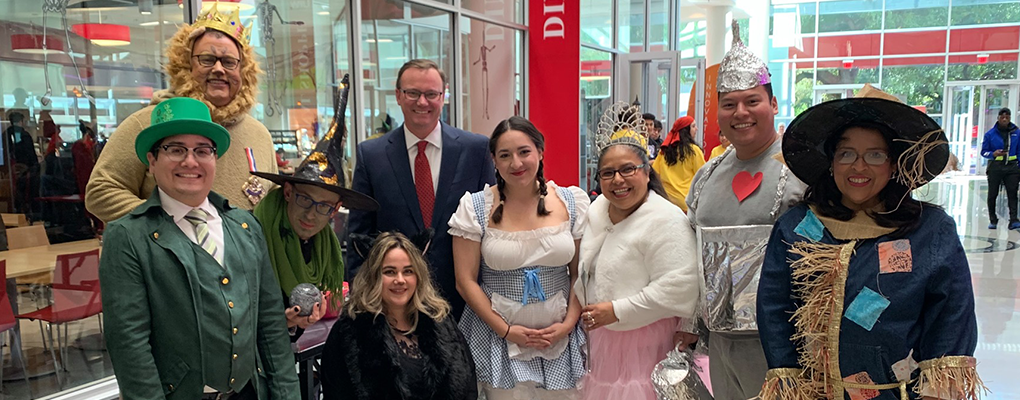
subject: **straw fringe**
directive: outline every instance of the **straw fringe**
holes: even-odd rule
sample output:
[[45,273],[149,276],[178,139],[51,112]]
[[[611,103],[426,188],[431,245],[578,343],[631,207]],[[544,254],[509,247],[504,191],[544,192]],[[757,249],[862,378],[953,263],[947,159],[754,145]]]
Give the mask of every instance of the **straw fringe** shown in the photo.
[[940,146],[949,144],[947,141],[933,139],[944,131],[939,129],[927,133],[916,141],[904,139],[895,139],[893,140],[910,144],[910,147],[900,155],[897,161],[898,172],[896,180],[905,186],[911,191],[927,183],[926,175],[930,175],[935,176],[942,172],[945,166],[938,166],[933,174],[928,168],[925,162],[927,154],[933,151]]
[[767,371],[765,382],[759,395],[755,400],[816,400],[819,398],[817,392],[813,390],[813,384],[803,376],[803,370],[798,368],[778,368]]
[[988,389],[978,375],[976,371],[976,359],[968,356],[944,356],[940,358],[920,362],[918,366],[921,371],[917,383],[914,387],[914,392],[920,395],[925,388],[931,388],[929,395],[933,393],[940,398],[978,400],[982,394],[988,393]]
[[804,367],[801,391],[811,398],[825,398],[825,383],[828,379],[828,366],[831,354],[839,349],[830,349],[829,331],[834,313],[842,313],[841,309],[836,311],[838,300],[834,290],[840,279],[840,265],[841,253],[845,245],[807,242],[797,242],[792,245],[790,252],[802,257],[792,263],[792,278],[795,286],[794,294],[805,303],[794,312],[792,318],[796,332],[792,339],[802,341],[798,362]]

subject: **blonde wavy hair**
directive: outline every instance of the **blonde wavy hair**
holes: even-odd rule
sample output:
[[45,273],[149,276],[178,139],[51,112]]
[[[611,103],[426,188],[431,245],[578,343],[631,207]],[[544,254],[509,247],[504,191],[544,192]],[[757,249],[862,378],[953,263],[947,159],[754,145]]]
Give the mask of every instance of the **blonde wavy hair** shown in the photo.
[[417,279],[417,284],[406,309],[407,316],[411,323],[411,333],[417,327],[419,311],[436,321],[442,321],[450,312],[450,304],[440,296],[433,285],[427,263],[418,249],[406,236],[397,232],[384,232],[377,237],[368,255],[353,282],[346,310],[352,318],[356,318],[359,313],[367,313],[377,317],[385,312],[382,297],[382,274],[384,258],[390,250],[399,249],[406,252],[410,260],[412,269]]
[[258,79],[262,72],[260,68],[254,51],[251,46],[243,46],[234,41],[238,46],[241,58],[240,67],[241,84],[235,96],[230,103],[222,107],[216,107],[205,99],[205,92],[201,84],[191,77],[192,66],[191,61],[194,42],[206,34],[220,34],[234,40],[230,35],[220,31],[186,25],[180,28],[170,40],[167,50],[168,61],[165,66],[165,72],[170,77],[171,91],[178,96],[189,97],[203,102],[210,108],[213,121],[221,125],[225,124],[229,125],[238,122],[243,114],[247,113],[257,104],[258,86]]

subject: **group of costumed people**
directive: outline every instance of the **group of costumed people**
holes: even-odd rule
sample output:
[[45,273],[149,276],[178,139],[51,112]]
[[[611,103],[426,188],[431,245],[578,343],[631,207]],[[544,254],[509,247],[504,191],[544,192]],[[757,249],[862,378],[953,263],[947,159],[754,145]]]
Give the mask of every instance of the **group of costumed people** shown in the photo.
[[[969,267],[952,219],[937,206],[914,199],[910,193],[942,170],[949,153],[944,134],[930,117],[869,87],[856,98],[822,103],[798,115],[781,140],[772,127],[776,106],[766,65],[737,40],[719,69],[720,124],[732,145],[702,167],[704,155],[690,138],[693,119],[676,120],[652,163],[639,114],[622,103],[607,110],[595,134],[601,195],[592,202],[578,187],[562,187],[544,178],[545,139],[535,126],[519,116],[500,121],[488,141],[498,184],[464,195],[449,222],[457,289],[467,306],[459,316],[435,286],[422,248],[398,233],[378,233],[353,283],[350,297],[325,344],[321,377],[326,398],[475,398],[479,388],[490,398],[655,399],[653,371],[670,350],[688,348],[706,335],[715,398],[810,399],[976,398],[984,388],[975,370],[976,325]],[[345,78],[336,94],[334,125],[292,175],[278,175],[269,131],[248,114],[255,102],[258,68],[247,30],[212,8],[175,34],[168,49],[170,89],[154,94],[153,104],[129,116],[112,136],[93,173],[86,198],[88,210],[108,222],[127,214],[158,192],[136,142],[153,120],[169,120],[159,103],[178,96],[199,100],[211,110],[211,121],[227,130],[212,188],[233,206],[254,210],[284,300],[298,284],[311,283],[324,293],[309,310],[283,300],[291,340],[339,305],[344,278],[341,246],[329,223],[340,207],[375,213],[380,205],[370,196],[345,188],[341,144],[349,83]],[[675,165],[697,172],[690,181],[663,188],[662,177]]]

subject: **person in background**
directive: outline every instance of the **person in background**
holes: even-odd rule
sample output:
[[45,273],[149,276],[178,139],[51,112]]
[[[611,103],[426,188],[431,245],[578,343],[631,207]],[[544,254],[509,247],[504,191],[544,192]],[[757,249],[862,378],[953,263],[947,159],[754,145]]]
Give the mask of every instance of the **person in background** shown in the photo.
[[578,186],[560,187],[544,178],[545,137],[533,124],[524,118],[515,116],[498,123],[491,136],[489,147],[496,166],[497,186],[465,194],[450,221],[458,290],[468,305],[458,325],[467,339],[477,364],[479,380],[488,400],[577,398],[576,383],[584,373],[584,333],[578,323],[580,306],[571,286],[577,276],[577,247],[585,225],[585,214],[590,203],[587,196]]
[[730,142],[721,130],[718,134],[720,144],[714,147],[710,155],[709,160],[713,159],[723,154],[730,145]]
[[422,400],[475,400],[478,396],[474,362],[466,342],[450,314],[451,308],[433,285],[427,262],[414,244],[400,233],[384,232],[378,236],[352,284],[349,299],[342,314],[333,326],[323,348],[320,375],[324,399],[386,400],[395,399]]
[[145,166],[135,161],[133,144],[138,133],[149,125],[150,116],[161,102],[171,98],[188,97],[200,100],[210,107],[213,121],[229,130],[233,145],[230,151],[218,160],[219,170],[213,189],[229,200],[233,206],[249,210],[264,196],[270,184],[250,175],[250,165],[263,172],[277,173],[271,135],[266,128],[249,113],[257,101],[258,77],[261,73],[255,53],[250,43],[251,27],[244,28],[235,10],[232,14],[220,13],[214,3],[213,7],[201,13],[193,24],[181,26],[169,41],[165,71],[171,80],[169,89],[155,92],[150,105],[128,116],[110,137],[96,166],[87,188],[86,208],[102,220],[111,221],[126,214],[144,202],[157,183],[146,173]]
[[15,111],[8,114],[11,124],[5,132],[5,138],[10,157],[14,159],[7,162],[12,165],[16,181],[15,210],[20,213],[32,215],[33,211],[34,198],[38,196],[40,177],[40,170],[38,154],[34,145],[32,135],[24,128],[25,120],[25,115],[20,112]]
[[106,227],[99,271],[107,346],[122,399],[221,399],[233,400],[300,399],[300,392],[284,316],[279,307],[282,301],[261,227],[251,212],[233,207],[229,201],[211,190],[217,170],[217,159],[228,151],[232,141],[227,130],[212,121],[209,108],[199,100],[183,97],[162,101],[151,114],[152,121],[135,139],[136,158],[147,167],[158,184],[144,203]]
[[644,121],[645,129],[647,136],[650,157],[654,158],[657,157],[660,147],[663,142],[661,137],[662,123],[658,120],[654,114],[649,113],[645,113],[641,115]]
[[[591,205],[588,212],[588,222],[580,243],[579,276],[574,285],[574,291],[582,306],[581,321],[589,332],[590,348],[588,359],[590,371],[580,383],[582,399],[600,399],[655,400],[656,396],[650,376],[656,364],[676,345],[683,347],[695,342],[693,315],[700,295],[695,236],[683,211],[667,200],[656,172],[651,168],[646,146],[633,135],[611,139],[615,132],[599,129],[596,139],[599,151],[598,174],[604,192]],[[606,111],[602,120],[617,118],[617,109],[628,105],[618,103]],[[649,229],[670,233],[649,235]]]
[[786,129],[786,124],[784,123],[780,123],[777,128],[777,134],[781,136],[785,133]]
[[64,142],[60,135],[60,126],[56,125],[51,115],[51,110],[40,110],[39,120],[41,127],[43,137],[49,141],[44,155],[45,173],[49,175],[55,175],[59,166],[59,152],[62,148]]
[[652,167],[660,177],[670,201],[678,206],[686,213],[687,207],[685,200],[690,188],[691,183],[696,173],[705,163],[703,151],[695,142],[691,135],[694,119],[689,116],[684,116],[675,121],[660,149],[660,156],[653,161]]
[[[74,168],[74,175],[77,186],[78,192],[83,198],[86,196],[86,188],[97,158],[96,151],[96,135],[94,130],[84,120],[79,120],[79,130],[81,133],[81,139],[75,141],[71,148]],[[103,222],[86,210],[86,214],[91,221],[95,230],[100,233],[104,226]]]
[[[488,138],[458,129],[440,121],[447,81],[440,67],[431,60],[416,59],[407,62],[399,69],[396,84],[396,99],[403,112],[405,123],[378,139],[358,143],[352,189],[379,200],[381,212],[351,210],[348,219],[348,249],[358,249],[358,238],[371,237],[386,231],[398,231],[422,244],[424,255],[441,294],[451,305],[454,318],[458,319],[465,305],[456,288],[452,244],[448,223],[457,206],[462,193],[479,191],[495,182],[493,162],[488,150]],[[347,251],[348,276],[356,276],[363,259],[361,251]]]
[[768,368],[757,329],[755,313],[755,300],[758,295],[757,281],[764,255],[762,251],[777,218],[801,199],[805,186],[781,161],[781,140],[775,129],[774,118],[778,111],[778,102],[773,93],[767,66],[743,44],[734,23],[734,43],[719,67],[718,92],[718,124],[724,136],[731,142],[730,150],[706,163],[696,174],[687,198],[688,218],[698,233],[704,288],[701,317],[708,330],[709,370],[715,398],[722,400],[746,399],[755,397],[761,389]]
[[998,220],[996,202],[1001,186],[1005,186],[1009,215],[1009,222],[1008,229],[1020,230],[1020,219],[1018,219],[1018,190],[1020,190],[1020,164],[1018,164],[1018,155],[1020,147],[1020,129],[1011,122],[1011,112],[1009,108],[1003,108],[999,110],[996,124],[983,135],[981,155],[989,160],[986,169],[988,187],[987,204],[990,221],[987,229],[997,229]]
[[911,193],[934,178],[949,158],[949,146],[941,126],[923,112],[896,101],[878,97],[875,89],[871,95],[822,103],[803,111],[791,124],[783,142],[784,157],[792,172],[809,185],[803,202],[779,217],[769,240],[760,279],[757,301],[759,331],[769,368],[760,396],[761,400],[812,399],[978,399],[984,388],[978,375],[974,353],[978,339],[971,271],[953,219],[937,205],[915,200]]

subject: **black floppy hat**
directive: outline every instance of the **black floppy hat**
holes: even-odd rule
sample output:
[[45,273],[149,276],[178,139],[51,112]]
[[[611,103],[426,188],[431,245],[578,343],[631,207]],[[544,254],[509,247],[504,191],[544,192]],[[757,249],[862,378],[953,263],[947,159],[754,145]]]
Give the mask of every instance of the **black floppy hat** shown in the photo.
[[[831,174],[830,169],[832,161],[826,153],[825,144],[833,135],[842,135],[848,128],[856,126],[877,127],[887,135],[892,135],[893,147],[889,150],[900,158],[892,160],[897,166],[901,182],[911,188],[920,187],[942,172],[949,158],[949,148],[946,136],[939,124],[923,112],[900,102],[889,100],[892,96],[866,85],[858,95],[870,96],[835,100],[818,104],[804,111],[791,122],[783,136],[782,149],[786,164],[797,177],[809,185],[813,185]],[[913,174],[903,174],[905,170],[914,170]],[[901,181],[907,177],[912,178],[905,182]]]

